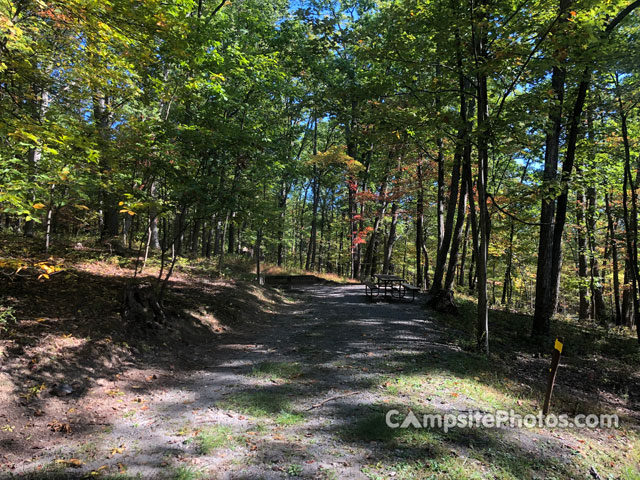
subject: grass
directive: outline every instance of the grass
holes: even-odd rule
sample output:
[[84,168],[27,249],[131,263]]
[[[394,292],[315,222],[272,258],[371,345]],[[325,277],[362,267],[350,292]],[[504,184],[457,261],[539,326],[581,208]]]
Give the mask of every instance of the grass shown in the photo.
[[[577,473],[568,469],[560,460],[540,458],[536,452],[527,451],[502,438],[500,433],[493,430],[468,429],[455,429],[445,433],[438,429],[423,428],[393,429],[387,428],[384,422],[384,414],[370,415],[355,424],[348,434],[351,438],[369,442],[373,441],[382,442],[386,447],[382,454],[384,458],[373,464],[367,465],[362,471],[371,479],[383,478],[420,479],[442,479],[491,478],[505,480],[513,480],[531,477],[538,471],[552,472],[556,471],[561,475],[557,478],[569,478]],[[415,407],[411,409],[420,417],[424,412]]]
[[302,465],[296,464],[290,464],[287,468],[287,472],[288,476],[294,477],[298,477],[302,475],[303,469]]
[[264,362],[254,366],[251,375],[255,377],[276,381],[290,380],[302,376],[302,368],[300,364],[296,362]]
[[196,443],[199,452],[204,455],[210,455],[215,450],[221,448],[233,448],[238,444],[239,440],[233,433],[231,427],[222,425],[215,425],[202,430],[196,435]]
[[305,422],[305,416],[299,413],[295,413],[283,411],[275,417],[275,424],[282,426],[289,426],[299,424]]
[[285,392],[279,392],[257,391],[255,392],[242,392],[229,395],[223,400],[218,403],[219,408],[231,410],[248,415],[256,417],[273,417],[285,413],[293,413],[293,409],[290,401]]
[[181,465],[173,469],[172,480],[195,480],[199,479],[204,478],[204,473],[200,470],[192,466]]

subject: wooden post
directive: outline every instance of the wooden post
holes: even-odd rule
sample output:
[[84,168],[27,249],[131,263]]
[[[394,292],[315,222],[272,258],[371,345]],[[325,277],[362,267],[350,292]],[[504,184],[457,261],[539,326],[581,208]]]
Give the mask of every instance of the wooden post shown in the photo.
[[563,346],[564,341],[563,337],[557,337],[555,342],[552,360],[546,392],[544,404],[542,414],[547,415],[549,411],[551,397],[559,364],[559,362]]

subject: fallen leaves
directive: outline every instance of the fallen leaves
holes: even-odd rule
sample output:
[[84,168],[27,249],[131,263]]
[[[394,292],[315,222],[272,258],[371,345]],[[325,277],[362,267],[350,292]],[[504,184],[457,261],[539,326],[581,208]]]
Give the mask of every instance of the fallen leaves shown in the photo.
[[61,464],[68,467],[75,468],[81,468],[84,464],[85,463],[81,460],[76,458],[73,458],[69,459],[56,459],[55,462],[57,464]]
[[51,431],[65,434],[69,434],[72,432],[72,428],[70,424],[68,423],[59,422],[58,420],[53,420],[53,421],[47,424],[47,425]]
[[121,454],[124,452],[125,448],[123,445],[118,446],[120,447],[116,447],[111,450],[111,455],[112,457],[117,454]]

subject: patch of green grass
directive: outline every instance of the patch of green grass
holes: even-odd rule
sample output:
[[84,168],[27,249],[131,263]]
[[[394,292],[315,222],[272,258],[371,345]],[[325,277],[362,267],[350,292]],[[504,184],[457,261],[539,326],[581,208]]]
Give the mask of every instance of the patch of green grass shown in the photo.
[[196,480],[205,477],[202,471],[191,466],[180,465],[173,470],[173,474],[172,476],[173,480]]
[[218,408],[233,410],[248,415],[256,417],[273,417],[280,414],[293,411],[291,403],[283,392],[274,392],[258,391],[256,392],[245,392],[228,395],[225,399],[218,403]]
[[290,464],[287,468],[287,474],[292,477],[298,477],[302,475],[303,467],[299,464]]
[[10,306],[0,305],[0,332],[7,330],[7,325],[10,323],[16,323],[17,321],[14,308]]
[[208,455],[216,449],[221,448],[232,448],[236,446],[238,442],[238,438],[233,433],[231,427],[222,425],[216,425],[207,428],[199,432],[196,438],[198,449],[201,454]]
[[451,480],[483,480],[487,478],[501,478],[492,476],[487,472],[481,469],[471,461],[463,461],[454,456],[449,456],[436,459],[431,459],[424,461],[405,461],[385,463],[381,462],[363,467],[362,471],[370,480],[385,480],[389,478],[401,480],[430,480],[434,479]]
[[254,366],[251,375],[255,377],[264,378],[271,380],[287,380],[299,377],[302,375],[302,368],[300,364],[296,362],[264,362]]
[[[456,428],[445,432],[439,428],[390,428],[386,426],[384,411],[393,408],[407,413],[408,407],[385,405],[380,408],[380,413],[368,416],[359,421],[344,433],[347,439],[368,442],[375,441],[383,443],[386,447],[382,454],[383,459],[376,464],[363,467],[363,473],[372,479],[378,478],[423,479],[478,479],[491,478],[503,480],[513,480],[536,477],[538,472],[557,473],[559,478],[576,478],[578,470],[566,464],[559,458],[538,455],[504,439],[502,431],[477,428]],[[433,409],[429,411],[411,406],[411,409],[420,421],[424,413],[439,413]],[[430,458],[428,462],[415,462],[417,451],[419,458]],[[562,445],[554,445],[554,449],[561,449]]]
[[292,425],[303,423],[305,421],[305,417],[299,413],[295,413],[283,411],[275,418],[275,423],[279,425],[283,425],[287,426]]

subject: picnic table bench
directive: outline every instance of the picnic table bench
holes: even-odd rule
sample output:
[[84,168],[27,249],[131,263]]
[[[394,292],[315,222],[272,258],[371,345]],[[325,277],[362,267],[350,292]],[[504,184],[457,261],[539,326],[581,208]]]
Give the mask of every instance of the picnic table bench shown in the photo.
[[377,274],[373,276],[378,282],[366,281],[362,283],[365,285],[365,294],[369,299],[378,298],[381,294],[383,298],[401,299],[405,297],[408,292],[412,292],[411,301],[414,301],[416,292],[420,290],[419,288],[406,282],[404,278],[395,275]]

